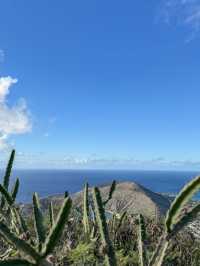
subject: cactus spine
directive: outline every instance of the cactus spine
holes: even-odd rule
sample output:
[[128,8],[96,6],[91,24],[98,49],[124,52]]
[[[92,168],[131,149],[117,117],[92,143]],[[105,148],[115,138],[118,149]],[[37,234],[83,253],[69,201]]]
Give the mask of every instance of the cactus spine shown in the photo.
[[115,253],[111,243],[107,226],[106,218],[102,200],[100,192],[98,188],[96,186],[93,190],[93,196],[95,211],[97,222],[100,234],[104,252],[105,252],[105,261],[107,266],[114,266],[118,265],[116,263]]

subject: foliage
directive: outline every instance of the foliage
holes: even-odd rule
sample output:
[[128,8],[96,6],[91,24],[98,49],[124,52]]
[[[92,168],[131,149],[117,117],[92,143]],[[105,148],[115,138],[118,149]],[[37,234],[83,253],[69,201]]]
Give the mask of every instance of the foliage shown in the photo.
[[68,255],[68,260],[71,264],[80,265],[94,265],[96,261],[96,259],[94,251],[94,244],[92,243],[86,244],[88,243],[79,243],[77,247],[70,251]]
[[184,187],[171,205],[164,222],[157,222],[148,219],[140,214],[137,216],[131,215],[126,212],[119,213],[115,212],[107,215],[106,205],[112,199],[117,185],[115,180],[111,185],[107,196],[102,197],[100,189],[96,187],[91,190],[87,182],[84,189],[82,206],[72,206],[72,201],[67,192],[65,192],[61,209],[50,201],[47,212],[42,211],[40,205],[40,201],[36,192],[33,196],[33,215],[28,217],[21,212],[21,209],[16,202],[20,182],[17,178],[12,189],[10,191],[10,177],[14,160],[15,152],[13,149],[0,188],[1,199],[0,204],[0,265],[41,266],[91,265],[112,266],[118,265],[123,266],[137,266],[135,265],[147,266],[200,265],[200,244],[189,231],[185,229],[188,224],[198,217],[200,209],[200,205],[198,204],[188,209],[186,213],[183,210],[188,201],[200,187],[200,177],[196,177]]

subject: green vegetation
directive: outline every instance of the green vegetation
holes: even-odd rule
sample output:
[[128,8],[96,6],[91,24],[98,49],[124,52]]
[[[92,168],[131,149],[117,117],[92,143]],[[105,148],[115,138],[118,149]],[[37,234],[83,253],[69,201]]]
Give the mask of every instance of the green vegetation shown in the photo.
[[148,219],[140,214],[136,216],[125,212],[121,213],[112,213],[112,215],[107,215],[106,208],[107,203],[112,199],[116,186],[115,180],[111,186],[106,199],[103,199],[100,191],[97,187],[90,189],[88,184],[85,185],[83,196],[83,204],[79,207],[72,205],[72,201],[67,192],[64,193],[62,206],[59,208],[49,201],[47,212],[42,211],[40,205],[40,201],[36,192],[33,196],[33,209],[32,216],[27,218],[16,201],[20,183],[18,178],[16,181],[13,188],[9,190],[11,172],[15,154],[15,151],[12,151],[0,190],[1,197],[0,206],[0,265],[41,266],[65,266],[69,265],[114,266],[116,265],[125,266],[137,265],[146,266],[200,265],[200,243],[185,227],[198,216],[200,209],[200,204],[191,208],[185,213],[183,210],[188,201],[200,188],[200,177],[196,177],[184,187],[171,205],[164,222],[160,222]]

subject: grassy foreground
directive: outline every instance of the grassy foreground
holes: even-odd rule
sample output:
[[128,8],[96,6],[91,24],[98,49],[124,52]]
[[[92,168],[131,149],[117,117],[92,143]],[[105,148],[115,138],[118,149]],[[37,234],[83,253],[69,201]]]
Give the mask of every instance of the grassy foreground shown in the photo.
[[33,215],[28,217],[23,216],[20,207],[16,204],[16,200],[20,183],[18,178],[12,189],[9,188],[11,172],[15,154],[13,149],[0,188],[1,199],[0,204],[0,265],[39,266],[70,265],[100,265],[113,266],[118,265],[122,266],[137,265],[145,266],[178,265],[200,265],[200,250],[199,241],[187,230],[185,230],[186,226],[198,216],[200,209],[199,204],[183,212],[185,205],[200,188],[200,176],[196,177],[183,188],[172,204],[164,220],[159,222],[145,218],[139,212],[137,216],[124,213],[114,213],[108,216],[106,212],[106,205],[111,199],[116,187],[116,182],[114,181],[111,186],[107,197],[104,201],[101,196],[100,190],[95,186],[90,194],[88,183],[84,186],[83,207],[79,208],[73,205],[72,201],[66,191],[63,196],[63,203],[61,207],[55,206],[50,202],[48,212],[42,213],[40,206],[40,201],[36,192],[33,196]]

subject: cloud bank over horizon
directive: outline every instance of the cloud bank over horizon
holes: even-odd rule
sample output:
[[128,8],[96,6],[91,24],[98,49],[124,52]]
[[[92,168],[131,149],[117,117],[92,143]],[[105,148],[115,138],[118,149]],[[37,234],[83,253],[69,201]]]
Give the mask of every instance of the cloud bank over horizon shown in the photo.
[[9,137],[13,135],[15,135],[27,133],[31,131],[32,125],[29,112],[27,108],[26,101],[23,99],[19,99],[15,105],[11,106],[8,105],[7,100],[7,96],[9,95],[11,86],[15,84],[18,80],[9,76],[5,77],[0,77],[0,151],[8,149],[10,145],[8,141]]
[[[20,169],[75,169],[79,170],[83,169],[87,169],[118,170],[163,170],[194,171],[198,172],[200,168],[200,161],[190,159],[184,160],[172,160],[162,157],[149,158],[145,159],[139,158],[132,156],[123,157],[117,156],[101,156],[96,154],[86,155],[58,154],[56,155],[43,152],[35,153],[30,153],[16,151],[15,167]],[[4,167],[7,162],[5,158],[0,158],[0,168]]]

